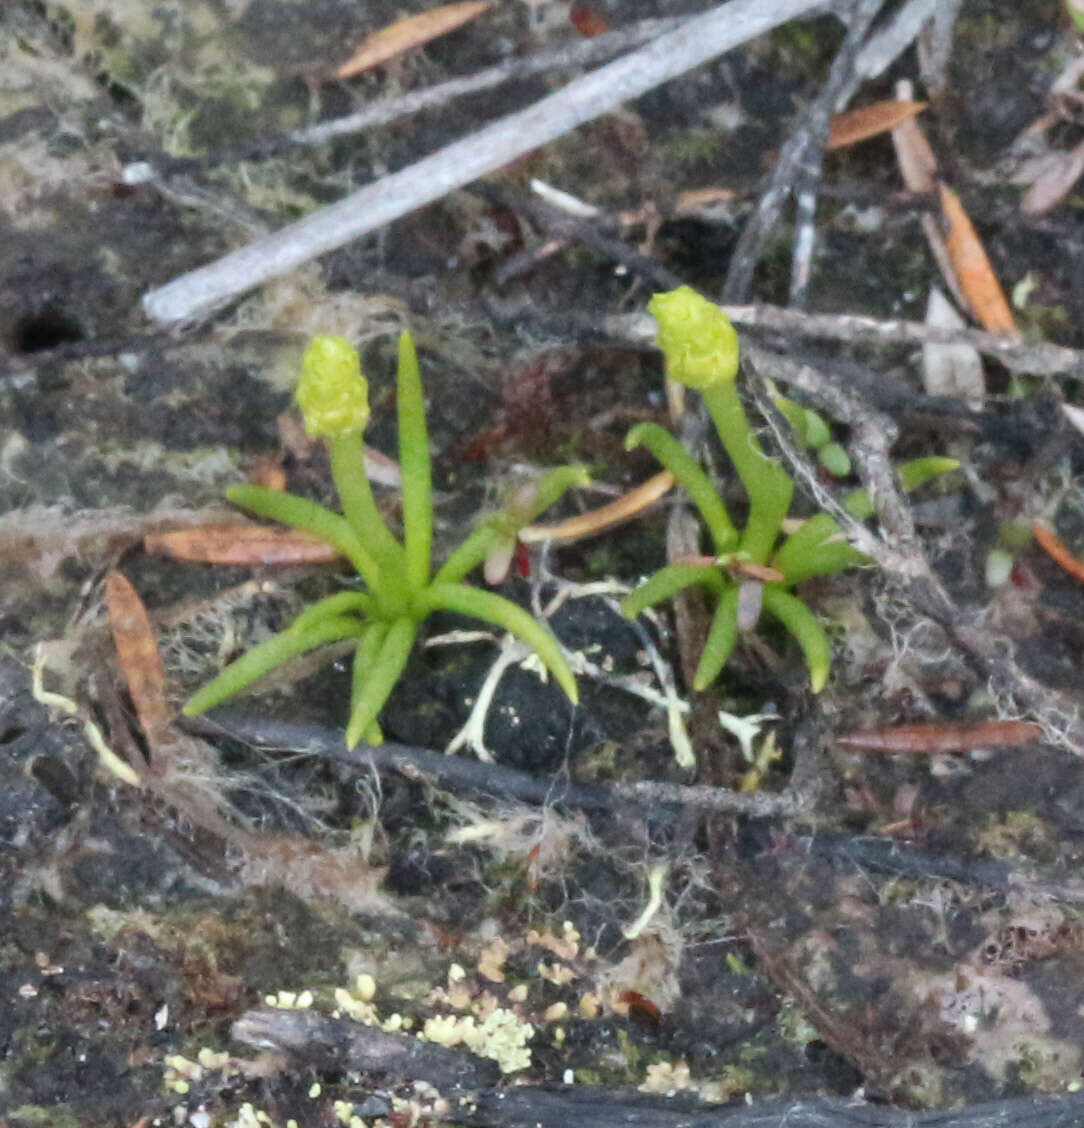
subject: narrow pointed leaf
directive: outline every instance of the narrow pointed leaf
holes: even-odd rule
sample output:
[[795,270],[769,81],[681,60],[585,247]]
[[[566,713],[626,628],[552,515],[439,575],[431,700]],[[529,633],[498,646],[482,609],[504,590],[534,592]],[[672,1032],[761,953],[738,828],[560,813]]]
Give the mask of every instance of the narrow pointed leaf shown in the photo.
[[363,627],[356,618],[340,617],[320,621],[308,628],[298,631],[289,628],[254,648],[229,665],[215,678],[196,693],[183,708],[183,714],[190,716],[197,715],[217,705],[250,685],[272,669],[289,660],[327,643],[358,636]]
[[346,747],[353,748],[370,729],[405,669],[417,632],[417,626],[412,620],[404,618],[393,623],[384,637],[353,705],[346,733]]
[[658,570],[623,601],[621,608],[622,614],[628,618],[633,618],[647,608],[671,597],[684,588],[696,584],[702,584],[716,591],[722,591],[724,581],[717,565],[671,564]]
[[642,423],[632,428],[625,440],[626,449],[631,450],[640,445],[646,446],[686,491],[707,525],[717,552],[722,553],[734,548],[738,544],[739,535],[716,489],[702,468],[677,439],[658,424]]
[[730,583],[726,587],[719,599],[694,678],[693,687],[696,692],[702,691],[715,681],[733,651],[737,639],[738,625],[738,607],[740,588],[738,584]]
[[398,431],[402,488],[402,501],[408,587],[416,591],[429,582],[432,539],[432,502],[431,465],[424,399],[417,354],[410,334],[404,331],[399,338],[397,386]]
[[379,570],[375,560],[363,546],[345,518],[310,500],[291,494],[246,484],[239,484],[227,488],[226,495],[231,502],[261,515],[310,533],[332,544],[351,562],[370,588],[376,588]]
[[[358,711],[363,698],[364,692],[378,655],[390,628],[390,624],[381,621],[369,624],[362,636],[354,656],[350,708],[351,718]],[[363,734],[370,743],[374,743],[371,729]]]
[[763,608],[776,617],[798,642],[803,652],[810,675],[811,687],[815,693],[820,692],[826,683],[830,669],[831,657],[830,644],[822,625],[806,605],[794,596],[777,587],[765,586],[763,597]]

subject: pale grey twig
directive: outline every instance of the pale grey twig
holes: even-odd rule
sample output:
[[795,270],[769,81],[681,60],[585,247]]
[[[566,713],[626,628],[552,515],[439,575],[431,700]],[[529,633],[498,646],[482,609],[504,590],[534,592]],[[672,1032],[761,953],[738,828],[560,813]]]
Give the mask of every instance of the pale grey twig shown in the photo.
[[196,320],[253,288],[447,194],[661,84],[817,6],[817,0],[730,0],[633,52],[599,68],[522,111],[507,116],[301,220],[146,294],[141,302],[148,318],[164,326]]
[[943,90],[946,80],[946,73],[953,43],[955,23],[964,0],[942,0],[936,6],[931,20],[925,25],[917,43],[917,52],[921,79],[928,92],[937,92]]
[[808,107],[798,127],[786,141],[766,187],[745,224],[731,259],[722,293],[724,301],[741,301],[746,299],[756,269],[771,238],[787,198],[793,195],[801,196],[801,213],[795,234],[796,262],[792,273],[791,296],[803,297],[813,250],[812,214],[815,209],[816,189],[830,117],[837,105],[856,89],[855,66],[861,44],[884,0],[857,0],[844,44],[836,56],[828,79],[819,95]]
[[[856,66],[856,77],[859,82],[879,76],[900,56],[916,38],[927,21],[931,19],[946,0],[912,0],[896,13],[889,24],[870,38],[860,53]],[[844,107],[837,105],[837,110]]]
[[823,141],[817,142],[818,131],[827,128],[827,116],[844,108],[864,80],[880,75],[910,44],[935,11],[937,0],[912,0],[885,28],[869,38],[859,50],[858,46],[879,6],[856,7],[847,41],[837,57],[825,89],[809,109],[805,123],[785,144],[768,186],[746,224],[733,255],[721,297],[727,302],[740,302],[746,298],[758,262],[789,194],[795,193],[797,204],[791,291],[791,303],[799,306],[804,298],[813,248],[812,213],[816,203],[815,187],[818,178]]
[[[800,337],[836,340],[852,344],[879,346],[887,345],[966,344],[1002,362],[1007,368],[1034,376],[1081,378],[1084,374],[1084,351],[1044,342],[1031,344],[974,328],[948,329],[900,319],[881,320],[873,317],[845,314],[816,314],[761,303],[740,305],[724,304],[719,306],[736,325]],[[654,320],[646,313],[608,316],[598,325],[602,332],[614,339],[640,343],[653,342],[657,329]]]
[[857,88],[857,83],[853,79],[858,54],[871,24],[883,5],[884,0],[856,0],[846,37],[833,62],[829,76],[820,95],[809,108],[805,125],[806,139],[794,179],[795,219],[790,286],[790,305],[803,309],[807,299],[815,242],[815,219],[818,189],[823,165],[824,148],[828,135],[831,118],[837,102],[849,88]]

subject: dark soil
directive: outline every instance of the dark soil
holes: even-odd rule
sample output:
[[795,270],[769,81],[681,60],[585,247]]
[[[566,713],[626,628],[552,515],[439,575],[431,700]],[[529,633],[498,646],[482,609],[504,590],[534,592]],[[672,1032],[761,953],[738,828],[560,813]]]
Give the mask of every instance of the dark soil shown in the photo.
[[[830,16],[783,28],[514,163],[481,191],[465,189],[241,300],[209,322],[172,335],[150,327],[138,303],[148,290],[546,93],[538,77],[322,147],[240,162],[230,155],[269,136],[575,36],[563,4],[502,5],[448,38],[349,82],[315,82],[367,33],[406,13],[402,5],[280,1],[102,3],[12,3],[0,22],[0,290],[0,1125],[48,1125],[406,1123],[412,1101],[456,1124],[414,1078],[348,1060],[277,1055],[231,1038],[232,1023],[280,992],[312,992],[314,1009],[417,1032],[436,1016],[514,1015],[484,1046],[520,1082],[697,1095],[707,1101],[864,1097],[911,1109],[1077,1091],[1084,1076],[1084,749],[1040,742],[952,756],[850,753],[831,738],[854,729],[1014,714],[977,667],[872,568],[808,584],[803,597],[830,624],[835,658],[829,687],[814,699],[794,643],[769,629],[745,639],[717,684],[690,704],[697,771],[675,764],[659,669],[687,697],[681,642],[704,627],[696,608],[631,625],[618,614],[619,593],[665,562],[667,510],[530,560],[498,589],[524,606],[566,596],[549,625],[586,662],[577,710],[529,665],[509,663],[480,738],[496,763],[487,787],[468,786],[230,737],[183,735],[184,781],[152,781],[160,753],[138,728],[109,643],[100,585],[108,568],[122,569],[151,611],[175,702],[341,580],[338,566],[224,568],[165,560],[143,551],[145,532],[227,519],[224,487],[272,464],[300,494],[332,501],[325,456],[297,443],[291,396],[297,359],[313,332],[346,333],[361,344],[374,399],[369,444],[394,456],[393,339],[408,326],[421,351],[435,466],[439,551],[541,468],[581,460],[605,489],[571,494],[549,521],[601,504],[658,470],[623,439],[634,420],[667,418],[658,354],[587,329],[645,305],[654,283],[638,274],[634,253],[717,296],[742,224],[800,109],[818,94],[842,35]],[[922,395],[920,349],[823,348],[785,341],[795,359],[850,372],[900,430],[893,457],[951,453],[965,469],[913,498],[922,549],[963,615],[980,617],[1042,689],[1084,702],[1084,586],[1009,524],[1044,520],[1084,559],[1084,441],[1062,408],[1083,403],[1080,379],[1035,379],[986,362],[986,403],[961,428]],[[1084,228],[1077,194],[1041,217],[1024,216],[1002,162],[1077,46],[1060,4],[964,1],[945,84],[923,125],[976,224],[1028,338],[1084,348]],[[810,309],[921,321],[937,271],[919,226],[923,202],[902,197],[890,141],[884,137],[826,157]],[[500,640],[451,638],[418,649],[381,718],[389,741],[442,752],[467,722]],[[818,799],[799,816],[758,817],[622,799],[616,785],[639,781],[736,787],[750,768],[717,714],[769,716],[781,756],[759,764],[754,783],[769,796],[782,794],[802,743],[812,747]],[[344,725],[350,672],[333,654],[237,701],[239,711],[308,726],[315,742]],[[577,239],[543,254],[551,235],[527,188],[538,176],[616,216],[651,205],[657,220],[607,228],[630,256],[624,263]],[[757,272],[754,300],[786,303],[792,231],[788,220]],[[152,782],[132,788],[106,771],[85,737],[88,720]],[[123,183],[129,161],[207,156],[203,168],[144,185]],[[612,28],[689,5],[606,0],[590,7]],[[552,803],[521,802],[503,768],[554,781]],[[873,102],[919,70],[913,49],[858,97]],[[30,668],[42,643],[45,689],[75,702],[77,717],[34,694]],[[566,779],[609,789],[591,810],[560,799]],[[999,546],[1015,554],[1008,583],[987,586],[986,557]],[[683,212],[682,192],[729,188],[725,206]],[[663,903],[640,933],[629,937],[660,871]],[[1068,114],[1049,143],[1071,149],[1081,126]],[[428,624],[430,642],[468,625],[449,617]],[[397,493],[378,487],[378,501],[395,521]]]

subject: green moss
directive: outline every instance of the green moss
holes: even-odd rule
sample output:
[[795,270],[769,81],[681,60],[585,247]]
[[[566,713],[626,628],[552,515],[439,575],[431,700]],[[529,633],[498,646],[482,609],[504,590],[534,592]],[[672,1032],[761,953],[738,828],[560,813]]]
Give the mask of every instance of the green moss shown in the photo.
[[990,814],[984,827],[979,833],[977,843],[979,849],[995,859],[1015,864],[1023,862],[1052,861],[1058,855],[1059,839],[1052,827],[1033,812],[1021,810]]
[[23,1105],[10,1111],[7,1115],[8,1121],[13,1127],[21,1125],[42,1125],[48,1128],[80,1128],[82,1120],[65,1106],[52,1106],[45,1108],[39,1106]]

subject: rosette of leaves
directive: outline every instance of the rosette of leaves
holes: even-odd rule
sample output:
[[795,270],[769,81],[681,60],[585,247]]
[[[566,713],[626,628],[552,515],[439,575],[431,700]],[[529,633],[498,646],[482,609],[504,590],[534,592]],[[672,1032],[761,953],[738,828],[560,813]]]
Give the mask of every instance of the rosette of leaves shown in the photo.
[[305,498],[252,485],[235,485],[226,492],[229,500],[256,513],[317,535],[336,547],[357,571],[363,589],[338,592],[305,609],[287,628],[237,659],[189,700],[183,711],[192,716],[215,706],[286,661],[330,642],[350,639],[355,645],[346,745],[382,740],[377,717],[403,672],[422,624],[434,611],[448,611],[480,619],[510,633],[530,645],[574,704],[578,697],[574,676],[554,636],[522,608],[502,597],[463,582],[470,571],[514,541],[517,530],[535,519],[570,487],[589,481],[583,467],[563,467],[550,471],[504,510],[481,523],[432,574],[433,515],[430,452],[419,366],[412,338],[405,331],[398,342],[397,405],[404,535],[401,542],[392,534],[375,503],[364,463],[363,433],[369,419],[368,389],[357,352],[345,338],[317,336],[304,355],[297,397],[308,432],[327,443],[333,479],[344,509],[341,515]]
[[[744,530],[736,527],[710,478],[677,439],[656,423],[638,424],[627,436],[626,447],[646,446],[685,489],[706,526],[715,553],[705,562],[674,562],[660,569],[623,601],[622,610],[628,618],[694,584],[706,588],[716,598],[713,617],[692,685],[699,692],[715,680],[735,647],[743,620],[757,621],[761,609],[777,619],[797,641],[804,654],[814,692],[819,692],[827,681],[831,656],[828,638],[817,617],[791,589],[812,576],[832,574],[869,561],[845,540],[834,518],[823,512],[810,517],[784,539],[783,523],[789,512],[795,484],[783,468],[764,452],[748,420],[735,384],[739,365],[739,341],[733,326],[721,310],[687,286],[654,296],[648,307],[658,323],[658,337],[667,377],[700,391],[723,445],[750,501]],[[932,457],[914,460],[899,468],[900,481],[908,491],[959,465],[952,459]],[[843,500],[844,508],[859,521],[871,517],[874,509],[865,490],[854,491]],[[813,446],[825,435],[804,436]]]

